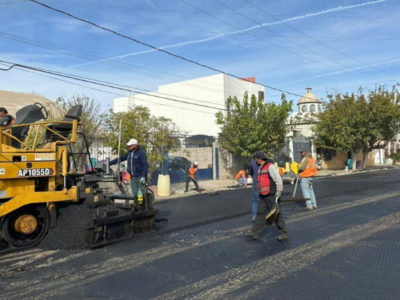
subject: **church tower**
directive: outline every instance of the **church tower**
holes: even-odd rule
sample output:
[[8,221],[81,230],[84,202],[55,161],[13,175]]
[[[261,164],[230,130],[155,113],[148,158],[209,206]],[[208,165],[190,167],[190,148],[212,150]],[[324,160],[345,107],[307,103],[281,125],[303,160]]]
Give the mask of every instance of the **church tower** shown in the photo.
[[312,113],[317,113],[321,112],[321,102],[319,98],[313,93],[311,91],[311,87],[307,87],[306,89],[306,93],[301,97],[297,105],[298,105],[298,110],[299,114],[304,116],[304,115]]

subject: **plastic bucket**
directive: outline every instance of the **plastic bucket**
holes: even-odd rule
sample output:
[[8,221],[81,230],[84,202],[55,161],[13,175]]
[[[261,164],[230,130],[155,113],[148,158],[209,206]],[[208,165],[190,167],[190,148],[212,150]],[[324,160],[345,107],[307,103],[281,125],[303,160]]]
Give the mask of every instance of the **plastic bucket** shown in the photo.
[[171,192],[170,185],[170,175],[164,175],[160,174],[158,175],[157,186],[157,195],[160,196],[170,196]]

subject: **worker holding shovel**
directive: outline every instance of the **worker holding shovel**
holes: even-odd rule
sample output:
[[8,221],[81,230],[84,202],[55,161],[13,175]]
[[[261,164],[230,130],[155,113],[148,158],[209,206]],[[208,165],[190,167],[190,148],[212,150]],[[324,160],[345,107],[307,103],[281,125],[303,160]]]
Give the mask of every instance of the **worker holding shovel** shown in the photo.
[[281,214],[278,202],[283,190],[283,182],[278,170],[272,160],[268,159],[266,154],[261,151],[254,153],[254,158],[259,166],[259,169],[257,177],[257,183],[259,195],[257,214],[255,220],[252,225],[251,230],[244,233],[246,237],[250,237],[254,240],[258,240],[265,224],[269,225],[275,223],[280,233],[277,238],[280,242],[288,238],[286,226]]
[[315,195],[313,187],[313,178],[317,173],[317,168],[316,161],[311,154],[304,150],[300,151],[302,158],[299,169],[298,169],[301,179],[300,184],[304,198],[307,198],[305,210],[310,211],[317,209],[317,204]]
[[186,169],[186,185],[185,192],[188,192],[189,182],[189,181],[193,181],[193,182],[195,185],[196,191],[200,193],[200,189],[196,178],[196,174],[198,169],[198,163],[196,160],[196,162],[189,164]]

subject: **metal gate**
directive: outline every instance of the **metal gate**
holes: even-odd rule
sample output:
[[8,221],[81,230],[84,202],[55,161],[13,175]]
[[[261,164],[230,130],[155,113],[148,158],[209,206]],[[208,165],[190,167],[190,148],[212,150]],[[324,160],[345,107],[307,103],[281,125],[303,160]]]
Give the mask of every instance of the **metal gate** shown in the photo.
[[[189,163],[197,161],[199,164],[199,168],[196,176],[198,180],[208,180],[213,179],[213,147],[197,147],[195,148],[186,148],[176,152],[170,153],[169,152],[168,173],[170,176],[170,182],[173,183],[186,182],[186,169]],[[158,176],[161,172],[161,170],[155,170],[151,175],[151,183],[156,184]]]
[[300,151],[303,150],[310,152],[311,152],[311,141],[312,140],[308,139],[302,135],[298,135],[300,136],[296,136],[293,140],[293,149],[294,161],[296,162],[300,162],[301,160],[301,158]]

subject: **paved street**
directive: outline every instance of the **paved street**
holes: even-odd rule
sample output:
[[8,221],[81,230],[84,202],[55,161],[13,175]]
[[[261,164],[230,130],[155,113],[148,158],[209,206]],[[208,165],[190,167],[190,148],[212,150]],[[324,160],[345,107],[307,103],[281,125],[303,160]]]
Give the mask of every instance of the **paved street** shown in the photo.
[[[319,207],[313,212],[304,212],[302,203],[288,203],[282,205],[289,231],[289,240],[281,243],[276,241],[277,231],[275,227],[267,227],[260,241],[247,241],[242,234],[251,223],[249,189],[233,189],[214,194],[203,194],[182,198],[170,199],[159,203],[160,217],[168,218],[168,223],[158,223],[157,231],[138,235],[131,239],[93,251],[83,250],[47,250],[38,248],[27,251],[7,254],[0,257],[0,298],[7,299],[35,298],[80,299],[181,299],[185,298],[210,299],[400,299],[400,290],[398,285],[400,270],[400,168],[352,175],[320,178],[315,181],[315,190]],[[285,192],[290,193],[294,186],[285,185]]]

